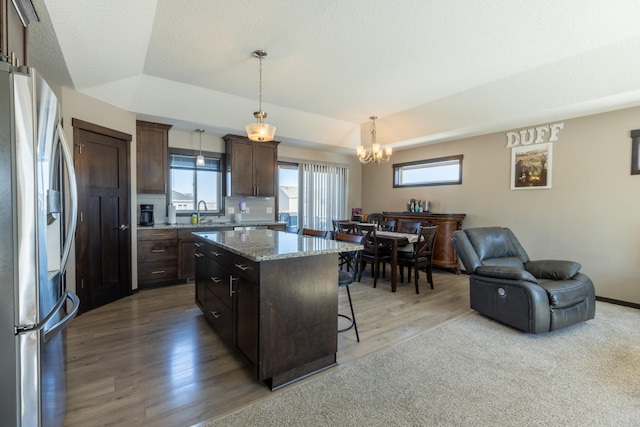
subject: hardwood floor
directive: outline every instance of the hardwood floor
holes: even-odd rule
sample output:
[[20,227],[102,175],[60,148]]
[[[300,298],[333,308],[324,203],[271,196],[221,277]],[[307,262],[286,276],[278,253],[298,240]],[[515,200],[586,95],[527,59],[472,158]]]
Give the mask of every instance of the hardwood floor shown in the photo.
[[[66,426],[189,426],[202,423],[272,395],[268,387],[252,378],[241,362],[217,337],[194,302],[194,284],[190,283],[155,289],[149,289],[81,315],[72,322],[67,331],[67,373],[68,385]],[[434,275],[435,290],[431,290],[422,276],[420,294],[416,296],[413,284],[399,284],[397,293],[391,293],[389,279],[379,279],[377,288],[373,290],[370,277],[350,286],[361,340],[357,343],[353,330],[338,334],[338,363],[344,364],[381,350],[469,312],[468,277],[435,270]],[[349,313],[346,293],[340,290],[340,313]]]

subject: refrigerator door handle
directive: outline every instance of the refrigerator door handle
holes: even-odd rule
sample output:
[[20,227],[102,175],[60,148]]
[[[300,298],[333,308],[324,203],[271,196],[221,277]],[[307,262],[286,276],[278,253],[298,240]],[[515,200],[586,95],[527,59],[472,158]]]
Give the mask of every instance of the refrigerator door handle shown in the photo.
[[[45,342],[49,341],[58,331],[66,327],[69,322],[75,317],[79,308],[80,302],[79,298],[72,292],[66,291],[64,298],[61,298],[60,302],[56,305],[56,309],[52,311],[52,314],[57,312],[68,298],[72,303],[72,307],[70,311],[66,315],[66,316],[57,323],[43,333],[43,338]],[[46,322],[41,323],[44,325]]]
[[70,204],[69,225],[67,229],[67,234],[64,243],[60,267],[60,275],[64,274],[69,255],[70,255],[71,246],[75,232],[77,223],[78,201],[77,184],[74,169],[73,160],[62,128],[60,123],[58,123],[57,128],[58,143],[60,144],[67,173],[69,182]]

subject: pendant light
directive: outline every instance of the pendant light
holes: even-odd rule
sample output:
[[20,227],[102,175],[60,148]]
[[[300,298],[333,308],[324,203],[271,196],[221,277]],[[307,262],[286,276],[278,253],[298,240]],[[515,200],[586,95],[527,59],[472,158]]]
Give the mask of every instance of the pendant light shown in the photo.
[[375,120],[379,117],[375,116],[371,116],[372,123],[370,133],[371,131],[371,147],[368,149],[361,145],[357,147],[357,155],[360,161],[364,164],[372,162],[379,164],[382,162],[388,162],[392,154],[392,147],[381,147],[376,140],[376,133]]
[[262,50],[256,50],[252,52],[253,56],[259,59],[259,111],[254,112],[254,116],[257,120],[256,123],[251,123],[246,125],[246,129],[247,135],[250,140],[262,142],[272,141],[275,135],[276,127],[272,125],[265,123],[264,120],[267,116],[266,112],[262,111],[262,59],[267,56],[267,52]]
[[205,160],[203,155],[202,154],[202,133],[204,133],[204,129],[195,129],[197,130],[195,131],[199,133],[199,155],[197,156],[196,165],[199,166],[204,166],[205,164]]

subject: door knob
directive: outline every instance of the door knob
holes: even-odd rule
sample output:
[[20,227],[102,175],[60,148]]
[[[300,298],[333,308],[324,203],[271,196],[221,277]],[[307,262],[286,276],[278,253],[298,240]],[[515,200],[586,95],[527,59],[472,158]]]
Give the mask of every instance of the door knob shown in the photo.
[[122,224],[118,227],[112,227],[115,229],[119,229],[117,230],[123,231],[127,230],[129,227],[129,226],[125,224]]

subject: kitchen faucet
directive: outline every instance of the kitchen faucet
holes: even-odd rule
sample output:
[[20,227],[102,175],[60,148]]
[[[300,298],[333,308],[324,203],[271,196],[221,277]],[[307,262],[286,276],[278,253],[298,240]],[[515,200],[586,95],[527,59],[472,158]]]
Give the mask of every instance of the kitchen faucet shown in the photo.
[[207,206],[205,201],[204,200],[200,200],[197,205],[197,209],[198,223],[201,223],[206,217],[206,215],[205,214],[201,214],[200,207],[201,204],[204,204],[204,209],[205,213],[207,210]]

